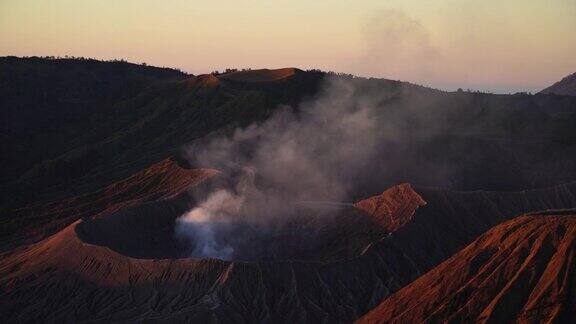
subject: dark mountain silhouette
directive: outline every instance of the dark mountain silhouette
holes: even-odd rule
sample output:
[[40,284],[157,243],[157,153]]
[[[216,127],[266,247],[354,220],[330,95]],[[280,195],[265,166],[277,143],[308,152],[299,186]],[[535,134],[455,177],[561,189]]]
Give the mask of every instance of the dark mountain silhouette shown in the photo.
[[[385,167],[374,165],[372,174],[352,198],[361,198],[402,181],[464,189],[513,190],[542,187],[576,179],[573,157],[576,149],[572,126],[576,118],[576,98],[544,95],[496,95],[473,93],[446,93],[401,82],[332,75],[316,71],[306,72],[295,69],[234,72],[228,75],[189,76],[177,71],[119,62],[102,62],[90,60],[57,60],[7,57],[1,59],[0,93],[5,94],[1,102],[2,138],[1,183],[4,236],[30,221],[22,218],[13,224],[13,211],[33,202],[47,202],[100,189],[164,159],[179,156],[183,146],[214,132],[223,132],[267,118],[275,108],[284,105],[295,107],[317,95],[326,77],[345,78],[355,86],[359,95],[390,93],[383,105],[381,119],[386,120],[391,113],[399,120],[398,124],[409,134],[402,146],[381,148],[389,156],[398,156]],[[419,134],[418,130],[429,125],[440,125],[434,134]],[[439,164],[448,169],[449,177],[433,175]],[[422,117],[419,121],[413,110],[402,109],[413,105]],[[481,166],[484,174],[480,177],[475,173]]]
[[576,96],[576,73],[575,73],[568,76],[557,82],[551,86],[541,91],[541,93],[545,94],[568,95],[572,96]]

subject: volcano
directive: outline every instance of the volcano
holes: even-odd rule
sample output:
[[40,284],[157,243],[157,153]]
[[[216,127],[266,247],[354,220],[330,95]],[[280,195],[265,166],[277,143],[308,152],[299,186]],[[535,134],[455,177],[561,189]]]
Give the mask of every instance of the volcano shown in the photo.
[[[235,71],[200,75],[124,62],[0,57],[0,129],[3,154],[0,163],[0,313],[4,322],[125,322],[304,323],[488,321],[573,321],[574,209],[576,205],[576,142],[573,135],[576,97],[545,94],[498,95],[466,92],[450,93],[403,82],[292,68]],[[206,208],[208,199],[221,190],[255,208],[235,209],[224,217],[197,217],[200,221],[182,225],[190,214]],[[238,170],[254,170],[256,195],[243,195]],[[227,254],[198,253],[208,231],[211,240],[229,249]]]
[[[107,321],[215,320],[220,322],[239,321],[290,321],[307,322],[328,321],[349,322],[375,307],[380,301],[448,258],[475,239],[483,230],[524,211],[548,207],[563,208],[575,207],[576,185],[566,185],[542,190],[512,193],[482,192],[454,192],[432,188],[419,188],[404,184],[392,187],[381,194],[356,203],[353,212],[337,219],[346,226],[340,227],[336,241],[327,240],[323,248],[314,247],[304,259],[297,248],[276,261],[224,261],[210,258],[200,259],[185,255],[171,234],[174,220],[188,205],[195,204],[176,191],[162,193],[151,183],[170,181],[171,175],[178,174],[177,179],[190,178],[182,183],[181,190],[198,188],[218,176],[212,171],[187,170],[172,162],[166,162],[129,178],[103,192],[126,192],[136,184],[139,190],[130,197],[141,196],[140,201],[132,201],[128,207],[87,215],[46,239],[3,253],[0,263],[0,283],[5,301],[0,307],[0,311],[13,322],[43,320],[66,321],[98,320]],[[368,230],[379,235],[358,235]]]

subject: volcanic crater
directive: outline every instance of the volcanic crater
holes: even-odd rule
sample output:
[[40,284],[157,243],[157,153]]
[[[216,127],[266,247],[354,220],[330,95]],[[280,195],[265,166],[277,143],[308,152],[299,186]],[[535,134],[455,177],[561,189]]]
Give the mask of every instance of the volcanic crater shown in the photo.
[[[274,261],[289,260],[312,261],[332,261],[351,258],[361,255],[370,245],[386,236],[389,232],[385,227],[376,223],[373,217],[353,204],[324,202],[300,202],[287,205],[291,216],[286,221],[254,224],[239,216],[237,220],[215,221],[199,224],[183,224],[186,235],[177,235],[178,219],[197,204],[186,194],[171,199],[147,203],[128,208],[100,217],[85,219],[76,226],[75,230],[80,240],[86,243],[105,247],[125,256],[141,259],[170,259],[214,257],[232,261]],[[221,248],[227,247],[231,250],[228,256],[224,257],[214,253],[198,253],[203,234],[208,230],[213,236],[214,244]]]

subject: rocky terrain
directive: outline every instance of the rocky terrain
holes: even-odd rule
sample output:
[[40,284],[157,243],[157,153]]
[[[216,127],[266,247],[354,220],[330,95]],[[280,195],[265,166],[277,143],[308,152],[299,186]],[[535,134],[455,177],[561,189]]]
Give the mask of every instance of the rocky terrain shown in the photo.
[[[121,320],[177,320],[235,322],[295,321],[300,322],[349,322],[359,317],[388,296],[446,259],[471,242],[486,229],[526,211],[575,207],[576,185],[565,185],[542,190],[511,193],[485,192],[455,192],[431,188],[417,188],[404,184],[391,188],[380,195],[357,203],[358,208],[374,220],[373,225],[388,235],[370,243],[356,256],[322,261],[323,249],[316,250],[318,260],[299,261],[289,260],[271,262],[257,261],[250,262],[187,258],[178,253],[178,247],[171,245],[171,222],[182,212],[177,192],[170,192],[151,201],[144,199],[124,209],[97,210],[41,241],[3,253],[0,263],[0,286],[5,297],[0,312],[13,322],[44,320],[52,321]],[[146,172],[164,174],[163,182],[176,173],[184,188],[196,185],[210,173],[184,170],[173,164],[167,177],[164,168],[156,167]],[[158,188],[139,182],[139,196],[148,197]],[[125,188],[131,188],[130,181],[145,181],[136,175],[113,187],[120,192]]]
[[360,319],[358,323],[376,323],[471,322],[530,323],[547,322],[567,323],[572,321],[576,312],[574,272],[576,263],[574,257],[576,238],[576,217],[573,209],[529,214],[512,219],[494,227],[455,255],[395,294]]

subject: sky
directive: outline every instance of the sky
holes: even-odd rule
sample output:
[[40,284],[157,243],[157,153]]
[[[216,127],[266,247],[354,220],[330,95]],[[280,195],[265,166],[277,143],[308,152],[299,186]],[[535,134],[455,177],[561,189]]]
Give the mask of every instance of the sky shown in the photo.
[[307,0],[215,0],[209,1],[167,0],[0,0],[0,55],[33,56],[79,56],[103,59],[122,58],[132,62],[179,68],[190,73],[197,74],[230,68],[278,68],[282,67],[315,68],[364,76],[402,80],[448,90],[463,88],[500,93],[523,91],[537,91],[576,71],[576,0]]

